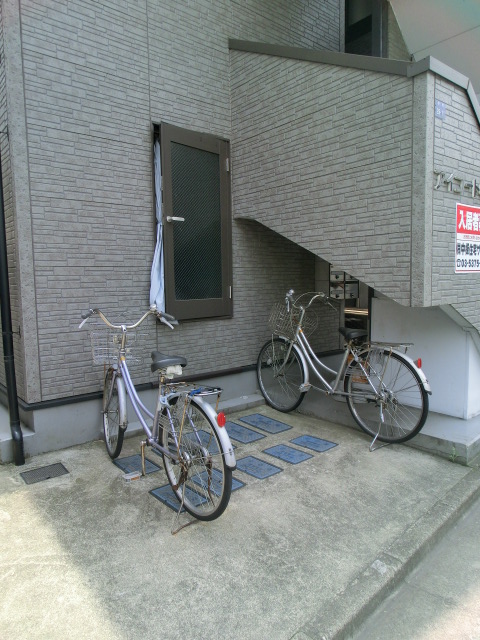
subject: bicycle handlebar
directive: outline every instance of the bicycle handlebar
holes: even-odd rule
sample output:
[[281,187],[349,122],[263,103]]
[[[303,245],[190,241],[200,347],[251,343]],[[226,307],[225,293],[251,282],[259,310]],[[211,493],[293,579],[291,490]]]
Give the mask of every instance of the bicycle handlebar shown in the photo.
[[[320,299],[326,304],[334,309],[335,308],[331,301],[331,298],[323,292],[316,292],[312,294],[302,294],[295,299],[293,296],[295,290],[291,289],[286,293],[285,301],[287,306],[287,310],[289,310],[289,305],[302,309],[307,310],[316,299]],[[305,306],[296,304],[299,299],[307,295],[312,295],[311,299]]]
[[152,305],[148,311],[135,323],[128,325],[122,324],[118,325],[112,324],[99,309],[91,309],[87,312],[80,315],[83,319],[78,328],[81,329],[91,316],[95,314],[99,316],[106,325],[110,328],[125,331],[134,329],[140,325],[149,315],[154,314],[160,321],[168,326],[172,329],[174,329],[174,325],[178,325],[178,321],[171,315],[159,310],[157,310],[156,305]]

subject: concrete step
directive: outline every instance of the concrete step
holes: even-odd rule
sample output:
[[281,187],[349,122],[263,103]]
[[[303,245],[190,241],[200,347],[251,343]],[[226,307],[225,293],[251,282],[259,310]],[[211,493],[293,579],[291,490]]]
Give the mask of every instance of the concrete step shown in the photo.
[[[430,411],[425,424],[420,433],[405,444],[448,459],[454,462],[470,466],[480,454],[480,415],[468,420],[437,413]],[[311,392],[305,398],[298,410],[302,413],[354,428],[359,428],[353,419],[346,403],[343,399],[332,398],[321,393]]]
[[[42,433],[37,434],[23,424],[21,424],[23,436],[25,458],[31,456],[50,451],[52,447],[52,434]],[[0,404],[0,464],[12,462],[14,458],[12,437],[10,427],[9,413],[6,407]],[[219,403],[219,409],[229,413],[247,409],[264,404],[264,398],[259,394],[251,394],[235,398],[231,398]],[[130,419],[127,432],[127,437],[137,436],[142,437],[143,433],[142,425],[135,417]],[[99,426],[90,437],[86,437],[82,434],[82,441],[99,439],[102,437],[101,428],[101,415],[95,422]],[[61,448],[81,443],[69,442]]]

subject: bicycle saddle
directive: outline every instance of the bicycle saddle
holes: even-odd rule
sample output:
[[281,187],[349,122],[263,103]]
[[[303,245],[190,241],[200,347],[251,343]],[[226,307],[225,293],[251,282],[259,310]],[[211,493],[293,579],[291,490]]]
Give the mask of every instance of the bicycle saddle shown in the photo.
[[152,351],[151,356],[153,361],[151,367],[151,371],[154,372],[160,369],[164,369],[170,366],[179,365],[183,367],[187,366],[187,361],[185,357],[179,356],[170,356],[157,351]]
[[368,331],[361,329],[352,329],[343,327],[339,327],[339,332],[345,337],[347,341],[350,341],[359,338],[368,337]]

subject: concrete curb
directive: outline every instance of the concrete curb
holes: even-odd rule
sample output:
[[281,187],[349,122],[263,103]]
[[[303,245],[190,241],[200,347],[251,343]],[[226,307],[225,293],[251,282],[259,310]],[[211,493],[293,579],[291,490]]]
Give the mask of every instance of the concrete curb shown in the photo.
[[415,567],[426,554],[447,532],[480,496],[480,469],[476,467],[454,486],[451,490],[420,518],[406,529],[404,533],[399,537],[349,583],[344,590],[334,595],[327,608],[320,612],[294,635],[292,640],[344,640],[350,637],[392,591]]

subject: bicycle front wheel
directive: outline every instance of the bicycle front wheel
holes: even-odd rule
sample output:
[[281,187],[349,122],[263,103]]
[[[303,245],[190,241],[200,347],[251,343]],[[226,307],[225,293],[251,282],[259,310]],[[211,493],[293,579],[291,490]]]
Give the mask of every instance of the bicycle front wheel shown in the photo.
[[274,408],[283,412],[290,412],[299,406],[305,396],[305,392],[301,390],[301,385],[306,381],[306,373],[304,363],[296,346],[282,338],[275,337],[266,343],[261,349],[257,362],[257,377],[260,389],[267,403]]
[[177,498],[191,515],[200,520],[212,520],[218,518],[225,510],[230,499],[232,483],[232,470],[226,465],[223,450],[214,425],[204,411],[194,400],[188,401],[185,409],[184,397],[171,399],[169,408],[164,409],[162,418],[161,443],[163,447],[172,453],[173,459],[163,454],[165,470],[170,484]]
[[352,361],[345,372],[345,389],[347,393],[347,403],[353,417],[357,423],[365,432],[381,441],[391,443],[399,443],[411,440],[422,428],[428,415],[428,396],[418,374],[408,360],[396,353],[381,349],[371,349],[359,355],[359,362]]
[[117,376],[116,372],[112,367],[107,372],[104,383],[103,404],[103,423],[104,439],[107,451],[110,457],[114,460],[120,453],[123,445],[124,435],[127,426],[126,409],[126,395],[123,380]]

